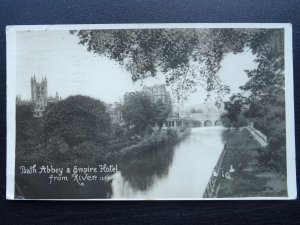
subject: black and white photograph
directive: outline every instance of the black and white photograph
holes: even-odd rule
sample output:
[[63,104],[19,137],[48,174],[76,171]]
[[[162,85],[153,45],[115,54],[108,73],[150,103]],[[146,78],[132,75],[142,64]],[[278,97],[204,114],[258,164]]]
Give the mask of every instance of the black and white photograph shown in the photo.
[[296,199],[293,75],[291,24],[115,24],[111,25],[56,25],[8,26],[6,32],[7,36],[7,199],[108,200],[176,200],[253,199],[257,200],[272,199]]

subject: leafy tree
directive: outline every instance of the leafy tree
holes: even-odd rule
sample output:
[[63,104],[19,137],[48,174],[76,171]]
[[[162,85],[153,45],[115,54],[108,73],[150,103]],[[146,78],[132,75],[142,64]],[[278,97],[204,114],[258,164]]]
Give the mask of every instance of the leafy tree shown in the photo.
[[191,108],[190,113],[203,113],[203,110],[201,108],[195,109],[197,108]]
[[270,29],[268,30],[264,30],[258,33],[253,33],[251,36],[251,42],[248,43],[253,52],[257,57],[256,61],[259,65],[256,69],[246,72],[250,80],[243,86],[241,88],[244,92],[248,93],[248,101],[249,109],[245,115],[253,119],[257,127],[264,131],[270,138],[276,139],[280,142],[283,139],[273,133],[274,129],[273,124],[277,126],[282,123],[279,133],[285,135],[285,98],[284,75],[284,42],[283,44],[284,34],[283,30]]
[[89,97],[77,95],[78,96],[71,96],[59,102],[46,110],[43,118],[43,122],[47,138],[51,137],[56,136],[63,138],[70,146],[74,146],[88,140],[92,140],[96,142],[101,142],[106,141],[111,130],[110,119],[109,115],[106,111],[105,104],[99,100],[94,99]]
[[[281,44],[279,40],[283,40],[282,35],[282,29],[204,29],[188,28],[190,29],[143,29],[83,30],[70,32],[79,36],[79,43],[87,46],[87,50],[106,57],[116,61],[130,72],[132,80],[135,81],[150,77],[154,77],[161,73],[164,74],[167,85],[175,85],[178,98],[184,98],[190,93],[196,90],[199,84],[209,92],[214,91],[219,95],[217,100],[220,101],[222,95],[228,93],[229,88],[221,83],[218,73],[221,67],[222,60],[226,54],[232,52],[236,54],[243,51],[245,47],[249,47],[253,53],[257,55],[261,68],[259,73],[268,73],[267,67],[271,65],[274,69],[282,67],[282,60],[271,60],[278,59],[278,54],[271,51]],[[269,84],[273,84],[278,83],[279,75],[282,71],[273,75],[274,81],[270,81]],[[250,89],[245,86],[245,91]],[[261,77],[258,73],[256,78]]]
[[[262,153],[260,158],[267,167],[271,167],[276,170],[284,174],[286,170],[285,158],[286,149],[285,112],[285,99],[284,76],[284,43],[283,30],[277,29],[269,29],[267,30],[260,30],[249,35],[249,40],[247,44],[252,50],[253,54],[256,54],[258,67],[250,71],[245,71],[249,78],[248,82],[240,88],[244,93],[239,95],[239,101],[244,103],[245,107],[244,114],[250,121],[254,122],[254,126],[267,135],[268,139],[269,147]],[[228,112],[233,117],[237,116],[234,113],[230,112],[230,106]]]
[[161,130],[163,124],[171,113],[172,108],[170,103],[165,103],[159,98],[155,103],[153,100],[147,93],[143,92],[130,92],[132,93],[127,93],[124,97],[123,103],[119,104],[119,108],[122,114],[122,116],[126,124],[127,130],[128,130],[133,126],[133,130],[137,133],[142,133],[148,128],[157,124]]
[[125,131],[123,127],[122,127],[118,124],[112,124],[112,136],[117,139],[122,139],[120,138],[124,137],[125,133]]
[[154,105],[155,109],[154,108],[155,114],[155,121],[157,124],[159,128],[160,131],[164,123],[170,114],[172,110],[171,105],[172,104],[165,103],[160,99],[158,99],[155,103]]
[[221,122],[223,126],[228,128],[232,127],[232,121],[229,119],[228,112],[226,112],[222,114],[220,118]]
[[246,103],[246,98],[239,94],[235,94],[237,95],[232,95],[229,100],[230,101],[224,102],[224,108],[228,113],[226,115],[230,121],[235,122],[239,121],[238,120],[238,116],[244,111]]
[[154,104],[150,96],[144,92],[130,92],[132,93],[127,93],[124,97],[124,103],[123,103],[121,108],[122,116],[126,124],[128,131],[132,126],[135,131],[135,132],[140,133],[144,131],[148,125],[152,125],[155,123],[155,119]]
[[16,108],[16,163],[35,163],[41,161],[43,157],[41,154],[34,154],[39,148],[44,140],[43,129],[40,118],[33,117],[33,110],[34,108],[32,104],[26,104],[24,105],[17,105]]
[[255,60],[258,64],[257,68],[250,71],[246,71],[249,78],[249,80],[241,89],[249,94],[249,99],[259,100],[261,103],[265,104],[274,102],[280,96],[284,95],[284,55],[283,30],[276,30],[270,29],[268,30],[264,30],[258,33],[253,33],[250,38],[249,45],[251,48],[253,53],[257,55],[257,59]]
[[89,30],[71,31],[72,34],[77,34],[79,38],[79,43],[87,46],[87,50],[106,57],[116,61],[130,72],[132,80],[135,81],[150,77],[154,77],[161,73],[165,74],[165,80],[167,85],[175,85],[177,97],[183,99],[191,92],[195,91],[197,86],[201,83],[208,92],[215,91],[220,95],[228,92],[228,87],[222,84],[217,74],[220,68],[220,64],[226,53],[233,52],[235,53],[242,52],[251,31],[243,29],[131,29],[117,30]]
[[245,113],[245,117],[246,116],[253,122],[255,127],[260,130],[268,136],[268,141],[273,150],[278,146],[285,146],[285,138],[286,134],[285,129],[285,106],[284,95],[281,99],[279,96],[275,103],[262,105],[260,101],[253,102]]

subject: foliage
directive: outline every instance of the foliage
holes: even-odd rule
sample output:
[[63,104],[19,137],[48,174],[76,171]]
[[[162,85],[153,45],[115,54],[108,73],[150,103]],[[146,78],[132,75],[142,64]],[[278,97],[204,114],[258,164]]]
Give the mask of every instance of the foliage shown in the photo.
[[168,117],[171,113],[172,109],[171,104],[165,103],[160,99],[158,99],[154,104],[155,120],[160,130],[161,128]]
[[146,135],[151,135],[153,132],[153,130],[151,126],[149,124],[146,128],[145,132],[143,133]]
[[230,119],[230,113],[226,112],[221,115],[221,121],[223,126],[229,128],[233,127],[237,129],[237,128],[242,127],[248,125],[248,120],[244,115],[243,113],[239,113],[235,115],[235,119],[233,120]]
[[83,142],[87,140],[92,140],[98,142],[102,142],[106,140],[111,128],[110,123],[110,118],[106,110],[105,104],[99,100],[93,99],[89,97],[83,96],[77,95],[79,96],[72,96],[59,102],[51,107],[45,113],[43,120],[44,127],[46,136],[49,137],[56,135],[63,138],[69,145],[74,146]]
[[[79,38],[79,43],[87,46],[87,50],[114,60],[125,67],[130,73],[133,81],[139,80],[149,77],[156,77],[160,72],[164,74],[167,85],[176,85],[177,98],[184,98],[190,93],[195,91],[199,84],[209,92],[214,91],[218,94],[218,101],[220,101],[222,95],[228,93],[229,87],[222,85],[221,81],[218,75],[220,68],[221,61],[227,53],[233,52],[235,54],[243,51],[245,47],[249,47],[258,57],[257,61],[259,64],[258,70],[248,71],[248,75],[251,79],[243,88],[245,91],[251,90],[252,95],[276,92],[272,86],[282,83],[283,54],[273,50],[281,46],[283,38],[281,29],[201,29],[191,28],[189,29],[152,29],[88,30],[72,31],[71,34],[76,34]],[[252,78],[262,81],[256,83],[249,87]],[[265,75],[271,73],[271,79],[260,75]]]
[[204,112],[203,109],[199,108],[198,109],[194,108],[191,108],[190,113],[203,113]]
[[157,131],[152,132],[151,134],[147,134],[142,138],[140,142],[134,145],[128,146],[120,150],[117,155],[121,158],[126,157],[124,158],[137,154],[141,152],[148,151],[160,150],[160,147],[163,147],[167,145],[176,143],[179,139],[178,138],[177,131],[169,129],[165,132]]
[[105,154],[104,147],[108,137],[111,133],[111,126],[109,116],[104,105],[101,101],[82,96],[72,96],[53,105],[45,110],[45,114],[43,118],[37,118],[33,117],[33,109],[31,105],[17,105],[16,112],[16,128],[17,132],[16,141],[17,163],[41,163],[46,164],[55,163],[57,164],[62,163],[66,164],[77,163],[92,163],[95,159],[103,158]]
[[245,71],[249,79],[247,83],[240,88],[243,92],[232,96],[228,102],[225,102],[225,107],[227,114],[223,115],[223,124],[227,126],[231,126],[238,121],[243,120],[245,116],[248,121],[253,122],[255,127],[267,135],[268,139],[269,147],[266,151],[261,152],[260,158],[260,163],[269,169],[272,168],[284,173],[286,169],[285,144],[286,133],[285,128],[285,105],[284,74],[284,55],[283,30],[269,29],[251,33],[247,45],[251,48],[253,53],[257,56],[256,62],[258,63],[258,67],[250,71]]
[[171,112],[171,105],[160,100],[160,99],[155,102],[148,94],[142,91],[143,92],[135,92],[127,93],[124,97],[123,104],[119,104],[119,109],[126,124],[127,130],[129,130],[132,126],[135,133],[142,133],[149,127],[153,126],[157,123],[160,129]]
[[286,142],[285,141],[286,134],[285,129],[285,111],[284,96],[278,96],[278,99],[271,104],[261,105],[260,101],[256,102],[253,102],[250,106],[249,110],[244,113],[253,122],[255,127],[260,130],[268,136],[268,142],[275,150],[276,146],[285,146]]
[[271,103],[272,101],[276,101],[277,97],[283,94],[284,96],[284,53],[283,49],[284,45],[283,41],[284,39],[283,34],[284,36],[283,30],[271,30],[265,30],[259,33],[252,34],[251,39],[249,43],[253,53],[257,55],[257,59],[255,60],[258,64],[258,68],[246,72],[250,80],[244,85],[240,89],[250,94],[248,99],[253,99],[258,100],[263,104],[267,103]]
[[217,74],[220,69],[220,64],[225,55],[230,52],[236,53],[242,52],[252,32],[260,32],[256,29],[163,29],[130,29],[118,30],[114,29],[112,30],[89,30],[71,31],[72,35],[76,33],[79,38],[79,43],[87,46],[87,50],[114,60],[124,67],[131,75],[132,80],[135,81],[150,77],[154,77],[161,73],[165,74],[165,80],[167,85],[175,85],[177,97],[182,99],[186,98],[189,93],[195,91],[198,85],[202,85],[208,92],[215,91],[220,96],[229,91],[228,87],[222,84]]
[[118,124],[112,124],[112,137],[116,139],[120,139],[124,138],[126,132],[123,127],[122,127]]
[[233,122],[237,122],[238,120],[239,115],[241,115],[241,114],[245,109],[246,102],[246,98],[239,94],[235,95],[232,95],[228,101],[224,103],[224,109],[229,113],[227,114],[226,114],[229,120]]
[[178,138],[178,134],[176,130],[169,129],[168,128],[166,133],[169,138],[172,139],[176,140]]
[[249,110],[244,114],[254,122],[254,126],[264,132],[268,137],[269,147],[262,155],[260,159],[263,165],[269,168],[272,168],[283,173],[286,171],[286,141],[285,118],[285,101],[284,78],[284,43],[283,30],[277,30],[276,32],[269,30],[253,35],[253,43],[251,47],[253,51],[257,55],[258,68],[247,72],[246,70],[249,80],[241,89],[250,93],[249,98]]
[[140,133],[144,131],[148,125],[153,125],[155,122],[155,113],[153,109],[154,104],[150,96],[144,92],[130,92],[132,93],[127,93],[124,97],[124,102],[121,106],[121,110],[122,116],[126,124],[128,131],[132,126],[136,133]]
[[40,118],[33,117],[33,105],[17,105],[16,108],[16,157],[17,163],[21,158],[24,163],[32,161],[38,162],[43,160],[43,154],[38,154],[32,155],[32,152],[36,152],[39,148],[44,139],[43,134],[43,128],[40,121]]
[[175,131],[168,129],[167,132],[162,132],[156,131],[151,134],[144,137],[141,142],[141,145],[152,146],[157,146],[164,145],[170,143],[175,142],[178,136],[177,135],[177,131]]

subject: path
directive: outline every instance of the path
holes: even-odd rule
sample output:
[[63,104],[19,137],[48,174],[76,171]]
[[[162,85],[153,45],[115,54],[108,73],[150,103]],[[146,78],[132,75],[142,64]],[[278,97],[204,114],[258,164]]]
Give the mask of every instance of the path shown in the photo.
[[259,131],[251,126],[246,126],[248,127],[244,127],[243,129],[247,129],[255,139],[261,146],[262,147],[266,147],[268,145],[267,136],[263,134]]

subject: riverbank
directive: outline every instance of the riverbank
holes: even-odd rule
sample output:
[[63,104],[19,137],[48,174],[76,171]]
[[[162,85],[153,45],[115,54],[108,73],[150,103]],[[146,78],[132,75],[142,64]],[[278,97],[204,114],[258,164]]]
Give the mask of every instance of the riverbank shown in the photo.
[[155,131],[151,134],[144,137],[140,142],[121,148],[117,151],[109,152],[107,157],[108,161],[118,161],[128,157],[131,157],[135,155],[143,152],[159,150],[159,149],[168,145],[173,145],[177,143],[186,137],[191,131],[188,127],[187,129],[180,131],[182,130],[167,130]]
[[266,146],[256,137],[254,131],[245,127],[240,129],[234,133],[226,145],[223,154],[220,158],[216,173],[211,176],[210,187],[209,194],[203,197],[221,198],[240,197],[266,197],[270,196],[274,197],[278,196],[287,196],[287,192],[286,177],[279,173],[272,171],[267,171],[265,168],[261,167],[258,158]]

